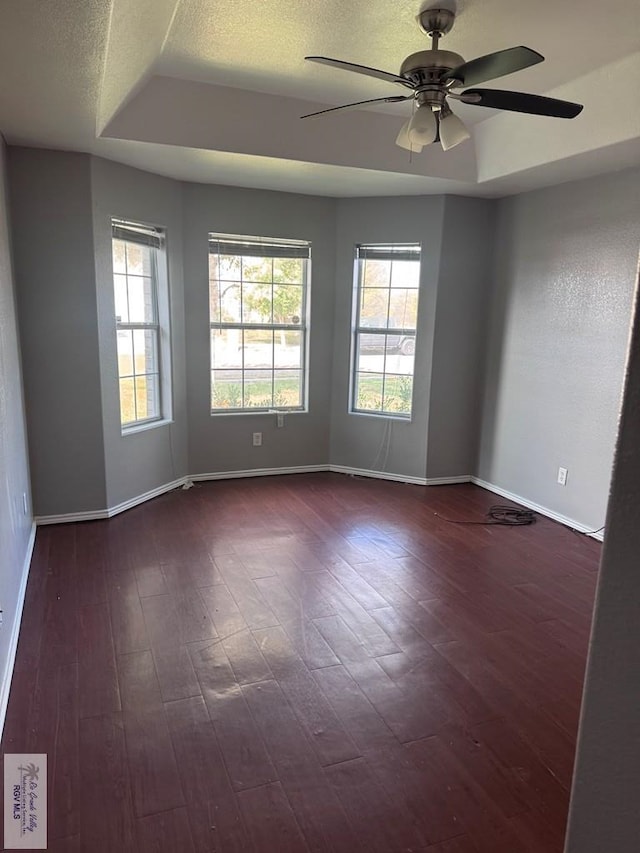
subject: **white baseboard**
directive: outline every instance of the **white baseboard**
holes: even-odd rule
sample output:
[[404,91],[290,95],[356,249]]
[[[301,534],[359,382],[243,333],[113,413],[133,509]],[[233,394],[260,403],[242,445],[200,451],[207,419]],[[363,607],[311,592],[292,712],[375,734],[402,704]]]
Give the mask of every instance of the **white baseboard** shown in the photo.
[[191,475],[188,479],[194,482],[228,479],[282,475],[291,474],[310,473],[328,471],[330,466],[324,464],[318,465],[296,466],[289,467],[251,469],[222,472],[216,472]]
[[471,482],[471,475],[459,475],[450,477],[424,478],[388,472],[384,472],[367,469],[363,469],[331,464],[328,469],[333,472],[356,476],[387,480],[417,485],[428,486],[446,485]]
[[471,482],[471,475],[460,475],[452,477],[423,478],[389,472],[384,472],[338,465],[318,464],[313,465],[250,469],[196,474],[183,477],[103,510],[41,516],[36,516],[35,523],[39,526],[55,524],[107,519],[167,492],[190,483],[230,479],[322,472],[328,471],[350,475],[400,482],[417,485],[441,485]]
[[105,519],[109,518],[109,511],[106,509],[102,510],[40,516],[35,517],[35,523],[40,526],[63,523],[69,523]]
[[586,534],[600,541],[603,541],[603,533],[592,533],[588,526],[473,475],[460,475],[451,477],[425,478],[332,464],[251,469],[221,472],[211,472],[187,476],[161,486],[104,510],[35,517],[36,525],[42,525],[107,519],[167,492],[190,483],[231,479],[320,472],[329,471],[348,475],[392,481],[415,485],[428,486],[448,485],[471,482],[478,486],[533,510],[575,530]]
[[13,672],[18,643],[22,615],[31,561],[35,542],[36,526],[34,521],[31,529],[22,568],[22,572],[9,644],[8,655],[5,665],[0,690],[0,737],[2,736],[8,703]]
[[422,478],[399,474],[351,467],[331,464],[327,469],[333,472],[356,476],[402,482],[404,483],[418,485],[427,485],[427,478]]
[[428,478],[427,477],[426,484],[430,486],[445,485],[468,483],[472,482],[472,475],[468,474],[466,475],[461,475],[450,477]]
[[62,523],[69,523],[85,521],[107,519],[160,495],[184,485],[188,480],[193,478],[184,477],[155,488],[104,510],[43,516],[36,516],[35,522],[38,526]]
[[576,531],[583,533],[599,541],[603,541],[604,536],[604,532],[593,533],[590,527],[566,516],[509,491],[477,477],[471,476],[471,482],[480,487],[510,500],[536,512],[546,516]]
[[185,485],[190,478],[185,476],[171,482],[155,488],[135,497],[129,499],[109,508],[107,512],[107,517],[110,518],[138,505],[182,486]]
[[191,476],[186,476],[143,493],[106,509],[93,511],[43,516],[36,516],[35,521],[38,526],[44,525],[106,519],[110,518],[167,492],[195,482],[202,481],[278,475],[285,474],[306,473],[329,470],[329,465],[304,466],[256,469],[250,469],[237,471],[205,473]]

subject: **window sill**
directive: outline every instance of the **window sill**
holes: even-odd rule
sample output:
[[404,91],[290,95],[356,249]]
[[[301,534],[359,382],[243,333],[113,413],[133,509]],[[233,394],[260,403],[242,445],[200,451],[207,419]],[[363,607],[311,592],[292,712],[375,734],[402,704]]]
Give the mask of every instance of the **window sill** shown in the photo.
[[173,419],[167,418],[156,420],[121,428],[121,435],[124,437],[140,433],[159,427],[169,425],[173,423]]
[[350,415],[363,417],[397,421],[405,423],[411,423],[412,419],[412,415],[405,415],[385,413],[370,412],[354,410],[351,410],[347,413]]
[[221,416],[223,417],[240,416],[252,416],[261,415],[265,416],[278,415],[283,415],[287,416],[292,415],[308,414],[309,410],[307,408],[303,409],[263,409],[241,410],[232,410],[228,411],[220,410],[215,410],[210,412],[210,416],[213,418]]

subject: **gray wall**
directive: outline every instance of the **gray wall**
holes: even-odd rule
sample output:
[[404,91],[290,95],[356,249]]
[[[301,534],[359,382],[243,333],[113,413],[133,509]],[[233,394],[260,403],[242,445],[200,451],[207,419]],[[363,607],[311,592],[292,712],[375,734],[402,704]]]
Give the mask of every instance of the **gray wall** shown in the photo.
[[[427,416],[430,386],[435,310],[439,273],[444,197],[413,197],[411,198],[343,199],[339,201],[336,223],[337,236],[335,273],[336,285],[330,460],[333,464],[362,469],[380,471],[424,479],[426,470]],[[413,412],[411,421],[395,420],[374,416],[349,413],[349,393],[351,322],[354,275],[354,246],[359,243],[416,242],[421,243],[421,266],[418,329],[416,340]],[[390,429],[390,438],[385,432]]]
[[[587,525],[602,525],[609,480],[640,221],[636,171],[606,176],[495,202],[457,197],[418,197],[338,200],[264,191],[181,183],[80,154],[13,148],[9,152],[15,260],[24,353],[25,388],[36,515],[71,513],[112,507],[183,476],[252,469],[334,464],[429,480],[478,473],[481,478]],[[309,413],[287,414],[284,429],[277,429],[275,414],[210,415],[207,234],[211,231],[308,239],[313,243]],[[118,413],[109,220],[113,214],[167,227],[172,301],[174,423],[122,437]],[[411,422],[348,414],[349,359],[354,244],[389,241],[420,241],[423,253],[413,417]],[[559,464],[570,469],[566,488],[555,484]],[[252,447],[252,432],[263,431],[263,447]]]
[[[481,388],[480,366],[484,358],[486,305],[488,298],[493,227],[492,202],[458,197],[417,197],[406,198],[352,199],[338,201],[333,383],[331,437],[331,463],[425,479],[470,475],[475,469]],[[418,332],[416,344],[412,422],[348,413],[349,400],[350,344],[355,244],[385,241],[422,243]]]
[[[500,200],[495,248],[495,278],[478,474],[481,478],[595,529],[604,523],[640,235],[640,173],[635,169]],[[556,484],[558,466],[569,468],[567,487]]]
[[91,157],[83,154],[13,147],[8,150],[14,261],[22,351],[34,512],[37,516],[105,509],[106,493],[100,376],[91,199]]
[[[17,612],[18,598],[32,525],[31,504],[21,377],[21,369],[15,310],[14,289],[9,236],[8,209],[6,190],[5,143],[0,135],[0,604],[4,612],[4,624],[0,634],[0,684],[7,690],[10,673],[7,669],[12,628]],[[23,495],[27,497],[27,513],[23,506]]]
[[[184,237],[189,439],[189,468],[191,474],[196,474],[263,468],[326,464],[329,456],[329,413],[331,390],[332,327],[334,296],[334,241],[335,203],[332,199],[206,185],[184,184]],[[272,414],[210,415],[210,378],[207,234],[211,231],[308,240],[312,242],[311,313],[314,321],[310,337],[309,412],[286,414],[284,428],[276,429],[276,416]],[[253,431],[263,431],[263,447],[252,447]]]
[[640,304],[636,296],[636,320],[629,358],[625,392],[607,520],[607,534],[602,559],[579,734],[566,849],[567,853],[634,853],[638,850],[640,835],[640,810],[637,805],[640,788],[640,742],[638,720],[640,701],[640,581],[639,563],[640,545],[640,365]]
[[436,308],[431,374],[431,390],[428,419],[427,479],[473,474],[476,470],[482,395],[483,364],[485,358],[487,334],[486,327],[493,279],[491,265],[493,254],[495,215],[495,202],[447,195],[445,202],[443,231]]
[[[187,437],[182,230],[182,186],[177,182],[97,158],[91,158],[93,221],[103,419],[107,506],[112,507],[187,475]],[[120,422],[113,280],[111,222],[112,215],[166,228],[166,236],[171,314],[172,384],[172,421],[123,436]]]

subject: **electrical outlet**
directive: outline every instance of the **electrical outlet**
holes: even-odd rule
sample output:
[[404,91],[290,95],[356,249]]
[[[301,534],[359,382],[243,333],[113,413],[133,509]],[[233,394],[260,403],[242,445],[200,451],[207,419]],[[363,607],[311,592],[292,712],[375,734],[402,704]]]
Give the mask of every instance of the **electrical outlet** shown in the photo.
[[563,467],[559,467],[558,472],[557,481],[559,485],[565,486],[567,482],[568,469]]
[[284,426],[284,413],[278,411],[277,416],[277,428],[283,428]]
[[262,446],[262,432],[254,432],[253,435],[253,446],[255,447]]
[[22,498],[23,511],[24,515],[28,515],[28,508],[27,497],[26,493],[23,493]]

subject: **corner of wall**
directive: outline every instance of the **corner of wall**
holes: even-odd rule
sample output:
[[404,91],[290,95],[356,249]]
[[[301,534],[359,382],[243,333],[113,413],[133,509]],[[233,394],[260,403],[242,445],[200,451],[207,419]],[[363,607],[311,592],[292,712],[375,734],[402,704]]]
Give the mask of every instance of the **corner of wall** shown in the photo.
[[13,249],[23,365],[24,386],[34,507],[38,515],[54,510],[66,512],[103,506],[106,496],[104,477],[100,382],[96,344],[97,327],[93,236],[91,222],[91,158],[88,154],[16,147],[10,149],[9,167]]
[[435,321],[432,360],[432,377],[429,407],[427,463],[427,479],[453,476],[475,471],[477,446],[482,400],[482,367],[485,357],[488,307],[491,297],[491,275],[494,235],[495,201],[447,195],[444,200],[443,230],[436,302],[434,307]]

